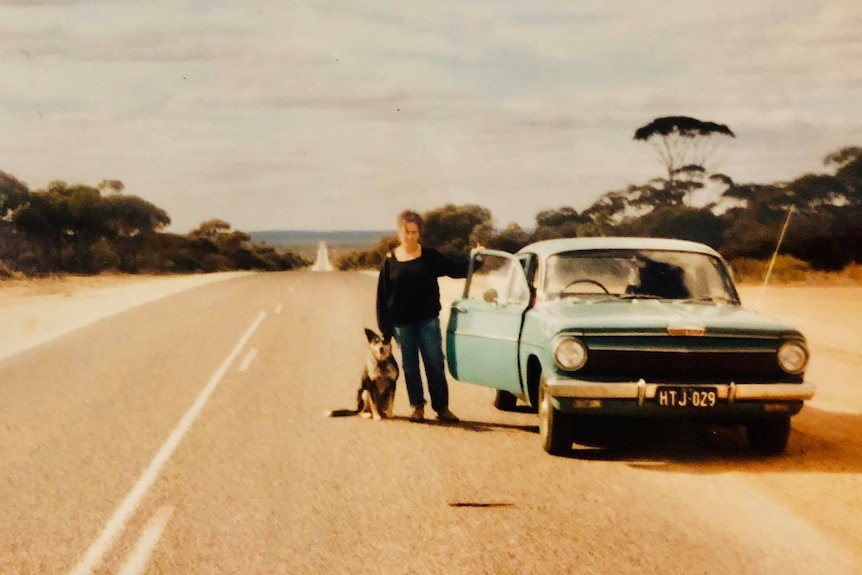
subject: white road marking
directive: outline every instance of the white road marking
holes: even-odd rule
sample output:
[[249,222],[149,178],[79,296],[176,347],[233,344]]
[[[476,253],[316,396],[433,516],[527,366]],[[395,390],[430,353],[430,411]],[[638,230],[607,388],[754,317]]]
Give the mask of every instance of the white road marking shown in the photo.
[[247,354],[241,363],[238,369],[239,372],[245,372],[248,368],[258,353],[256,348],[252,348]]
[[184,415],[152,460],[135,485],[114,513],[101,532],[80,561],[70,573],[72,575],[89,575],[100,563],[104,555],[111,547],[129,519],[133,514],[186,433],[233,362],[266,316],[266,311],[260,313],[223,362],[214,373],[193,404]]
[[277,315],[280,314],[283,308],[283,306],[282,304],[278,304],[275,309],[274,313]]
[[152,552],[159,540],[173,512],[173,508],[169,506],[165,506],[160,508],[152,518],[145,528],[135,547],[129,555],[118,575],[139,575],[144,572]]

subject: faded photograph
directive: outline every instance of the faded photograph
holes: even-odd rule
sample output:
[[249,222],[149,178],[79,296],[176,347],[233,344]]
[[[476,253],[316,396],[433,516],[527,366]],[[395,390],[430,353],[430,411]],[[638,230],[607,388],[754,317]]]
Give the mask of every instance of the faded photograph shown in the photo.
[[568,2],[264,0],[0,0],[0,574],[399,574],[856,574],[862,572],[862,390],[855,380],[862,360],[862,8],[857,0]]

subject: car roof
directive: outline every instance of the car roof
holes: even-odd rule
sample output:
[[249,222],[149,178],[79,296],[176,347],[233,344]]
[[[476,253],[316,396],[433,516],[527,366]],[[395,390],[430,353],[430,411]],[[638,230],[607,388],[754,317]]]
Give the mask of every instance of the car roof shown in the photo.
[[715,250],[704,244],[685,240],[662,238],[634,237],[583,237],[581,238],[565,238],[546,240],[533,243],[522,248],[518,253],[534,253],[543,258],[556,253],[572,251],[616,249],[638,249],[693,252],[722,257]]

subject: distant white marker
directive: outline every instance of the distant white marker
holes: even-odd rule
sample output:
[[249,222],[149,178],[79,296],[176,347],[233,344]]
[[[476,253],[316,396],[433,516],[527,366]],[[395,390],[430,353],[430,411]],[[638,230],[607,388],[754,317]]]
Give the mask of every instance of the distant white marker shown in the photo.
[[283,310],[283,306],[282,304],[278,304],[275,309],[274,313],[277,315]]

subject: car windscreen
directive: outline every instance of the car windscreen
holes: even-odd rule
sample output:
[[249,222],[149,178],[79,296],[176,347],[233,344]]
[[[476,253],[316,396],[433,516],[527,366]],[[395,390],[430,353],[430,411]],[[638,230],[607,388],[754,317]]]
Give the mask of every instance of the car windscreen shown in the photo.
[[694,252],[659,250],[596,250],[563,252],[549,256],[546,261],[543,285],[543,299],[555,299],[561,297],[590,297],[645,299],[651,298],[726,303],[738,303],[733,283],[720,259],[710,255]]

